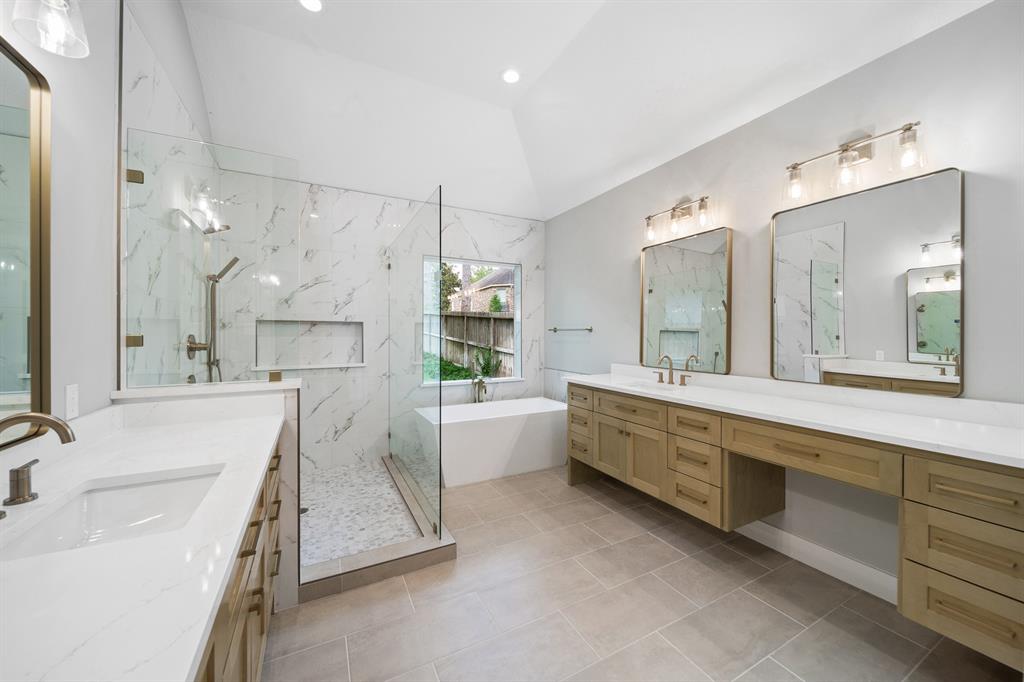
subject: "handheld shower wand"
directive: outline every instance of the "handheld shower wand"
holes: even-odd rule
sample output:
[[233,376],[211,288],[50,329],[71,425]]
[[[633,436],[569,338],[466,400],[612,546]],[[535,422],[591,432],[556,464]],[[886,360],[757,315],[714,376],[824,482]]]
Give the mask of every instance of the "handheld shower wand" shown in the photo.
[[239,261],[239,257],[232,257],[228,263],[216,274],[210,274],[206,276],[208,284],[208,304],[207,308],[208,316],[208,340],[205,344],[197,342],[195,336],[190,334],[187,340],[187,358],[192,359],[197,351],[205,351],[207,355],[207,370],[208,382],[213,383],[213,372],[216,367],[218,381],[222,381],[222,377],[217,354],[217,325],[218,321],[216,296],[217,286],[228,273]]

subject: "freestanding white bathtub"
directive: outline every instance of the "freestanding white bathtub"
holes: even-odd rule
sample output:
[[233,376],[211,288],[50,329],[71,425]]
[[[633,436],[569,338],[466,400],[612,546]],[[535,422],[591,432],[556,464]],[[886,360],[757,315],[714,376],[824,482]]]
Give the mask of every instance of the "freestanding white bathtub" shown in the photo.
[[566,404],[545,398],[537,397],[502,401],[442,406],[440,420],[437,407],[416,409],[421,437],[441,439],[442,478],[445,486],[450,487],[554,467],[564,463],[566,455]]

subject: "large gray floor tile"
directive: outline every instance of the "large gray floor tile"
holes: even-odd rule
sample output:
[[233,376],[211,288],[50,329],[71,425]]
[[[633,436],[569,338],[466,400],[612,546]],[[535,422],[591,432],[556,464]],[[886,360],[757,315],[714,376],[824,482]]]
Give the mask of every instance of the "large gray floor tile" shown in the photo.
[[482,521],[469,504],[449,505],[446,500],[443,512],[443,522],[445,526],[449,531],[453,531],[465,528],[479,524]]
[[586,522],[585,525],[610,543],[617,543],[630,538],[647,533],[647,529],[631,520],[621,513],[615,512]]
[[445,505],[458,505],[485,502],[500,495],[496,488],[489,482],[482,482],[467,485],[443,489],[443,496]]
[[658,634],[654,633],[587,668],[571,678],[569,682],[627,682],[632,681],[655,682],[706,682],[710,678],[683,656],[662,637]]
[[1024,677],[1020,672],[949,639],[943,639],[908,678],[906,682],[1020,682]]
[[611,587],[682,558],[683,554],[648,534],[645,534],[595,551],[580,557],[579,562],[592,573],[607,587]]
[[347,653],[345,639],[343,638],[264,663],[262,678],[265,682],[348,682],[349,677]]
[[502,631],[523,624],[604,591],[603,586],[574,559],[568,559],[477,593],[494,617],[497,630]]
[[692,554],[723,542],[724,538],[718,531],[711,526],[691,520],[677,520],[669,524],[658,527],[651,531],[653,535],[671,545],[684,554]]
[[350,668],[353,681],[385,680],[455,652],[496,633],[490,614],[475,593],[418,608],[411,616],[350,635],[348,639]]
[[601,593],[563,609],[563,613],[600,656],[606,656],[627,645],[696,610],[695,605],[652,574],[646,574]]
[[523,515],[519,514],[457,530],[451,530],[452,534],[457,544],[457,551],[460,556],[467,556],[494,547],[500,546],[538,533],[541,531]]
[[928,649],[932,648],[940,639],[941,635],[920,624],[914,622],[902,616],[897,610],[896,606],[890,603],[864,592],[860,592],[845,603],[843,608],[847,608],[872,621],[887,628]]
[[655,573],[677,590],[699,605],[703,606],[766,573],[769,570],[723,545],[717,545],[657,570]]
[[563,617],[556,613],[473,646],[436,663],[436,668],[440,682],[522,682],[560,680],[598,660],[596,655]]
[[738,678],[735,682],[802,682],[799,678],[770,657],[763,660]]
[[388,682],[438,682],[438,680],[433,664],[428,664],[412,670],[390,679]]
[[278,613],[272,619],[267,646],[266,659],[270,660],[338,638],[359,630],[411,614],[413,610],[403,578],[396,577],[366,586],[312,601]]
[[665,638],[715,680],[730,680],[742,673],[804,629],[801,625],[743,591],[737,591],[665,628],[661,632]]
[[855,594],[857,590],[851,586],[801,563],[793,561],[759,579],[745,588],[750,592],[805,625],[809,625]]
[[847,609],[839,608],[820,620],[773,655],[783,665],[808,682],[828,682],[887,681],[900,682],[926,654],[925,649],[903,638]]
[[610,514],[610,510],[591,498],[587,498],[528,512],[524,515],[538,528],[543,531],[548,531],[567,526],[588,521]]
[[526,492],[516,493],[504,496],[497,496],[483,501],[471,503],[472,510],[485,522],[550,506],[554,504],[549,499],[537,490],[531,490]]
[[742,535],[737,534],[728,540],[728,546],[754,561],[770,569],[776,569],[792,560],[789,557]]

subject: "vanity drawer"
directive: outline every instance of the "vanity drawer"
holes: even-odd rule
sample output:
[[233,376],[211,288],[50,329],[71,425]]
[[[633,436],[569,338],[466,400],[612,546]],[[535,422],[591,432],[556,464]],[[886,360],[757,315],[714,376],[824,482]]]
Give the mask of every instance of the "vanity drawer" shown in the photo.
[[907,617],[1018,670],[1024,670],[1024,603],[1011,599],[903,558],[900,583],[900,611]]
[[596,411],[609,416],[621,419],[637,424],[664,431],[666,430],[667,406],[651,401],[601,392],[595,392],[594,397]]
[[1024,477],[1017,477],[909,456],[905,459],[906,498],[932,506],[937,507],[1024,531]]
[[587,410],[570,406],[567,412],[567,417],[568,427],[570,431],[588,437],[592,436],[593,422],[593,413]]
[[693,440],[672,434],[669,438],[668,457],[668,467],[677,472],[720,487],[722,478],[722,452],[720,448],[715,446]]
[[856,444],[781,427],[726,418],[723,422],[723,448],[784,466],[802,470],[863,487],[898,496],[902,494],[902,454],[869,446]]
[[721,445],[721,427],[722,421],[721,417],[695,410],[675,407],[668,407],[668,432],[713,445]]
[[593,410],[593,391],[570,384],[567,390],[567,401],[569,406],[577,407],[586,410]]
[[567,439],[568,455],[577,460],[591,465],[594,463],[593,448],[593,438],[579,434],[574,432],[570,432]]
[[1018,531],[904,500],[902,504],[902,553],[904,557],[1024,602],[1024,532]]
[[721,526],[721,489],[704,482],[670,469],[666,471],[661,497],[663,501],[699,519],[717,527]]
[[960,383],[929,381],[920,380],[898,379],[891,379],[891,390],[894,392],[929,395],[934,395],[954,397],[960,394],[961,390]]
[[846,387],[865,388],[888,391],[891,390],[891,380],[888,378],[865,375],[860,375],[829,372],[823,372],[823,383],[827,385]]

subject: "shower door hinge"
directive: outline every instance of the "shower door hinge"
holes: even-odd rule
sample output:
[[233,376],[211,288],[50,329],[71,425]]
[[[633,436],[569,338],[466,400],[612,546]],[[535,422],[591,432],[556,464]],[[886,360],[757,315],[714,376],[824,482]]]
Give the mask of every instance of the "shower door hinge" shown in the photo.
[[125,348],[139,348],[144,346],[144,336],[140,334],[138,335],[125,335]]
[[438,533],[438,526],[436,522],[432,522],[432,529],[434,534],[437,535]]
[[387,269],[390,270],[391,268],[392,267],[390,262],[388,262],[387,265]]
[[143,171],[135,169],[126,169],[126,181],[129,183],[140,184],[144,184],[145,180],[145,175]]

